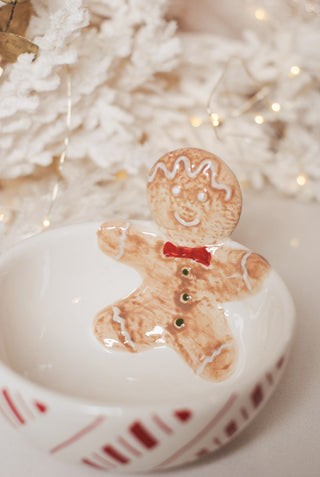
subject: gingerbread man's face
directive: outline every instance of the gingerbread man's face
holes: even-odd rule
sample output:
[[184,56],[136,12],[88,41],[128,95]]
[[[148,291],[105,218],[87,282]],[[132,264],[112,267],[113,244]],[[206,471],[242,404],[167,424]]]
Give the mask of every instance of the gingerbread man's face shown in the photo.
[[238,182],[234,175],[225,163],[212,154],[202,150],[189,148],[177,150],[167,154],[157,161],[151,170],[148,181],[148,196],[151,210],[155,221],[165,235],[177,245],[190,247],[210,245],[229,236],[237,224],[241,213],[241,194]]

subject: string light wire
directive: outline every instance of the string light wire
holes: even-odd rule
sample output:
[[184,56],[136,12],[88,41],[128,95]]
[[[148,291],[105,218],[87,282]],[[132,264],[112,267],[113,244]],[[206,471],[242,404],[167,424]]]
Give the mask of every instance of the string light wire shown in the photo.
[[[265,99],[270,92],[271,86],[264,84],[257,80],[250,70],[246,62],[243,58],[236,56],[231,56],[227,61],[222,72],[210,93],[206,108],[212,125],[213,125],[215,134],[218,140],[223,141],[218,131],[218,127],[229,117],[222,117],[220,113],[216,111],[212,111],[211,106],[214,97],[218,89],[221,84],[226,84],[226,76],[231,64],[236,61],[240,62],[246,74],[255,85],[258,91],[246,101],[244,101],[242,105],[230,112],[230,117],[236,118],[249,111],[258,103]],[[230,96],[231,92],[226,88],[225,88],[227,95]]]
[[50,203],[46,214],[42,222],[43,230],[47,229],[51,224],[50,217],[58,195],[61,185],[63,181],[63,177],[62,173],[64,164],[66,159],[69,145],[71,128],[72,101],[71,75],[68,65],[66,68],[67,94],[67,103],[66,126],[66,131],[64,141],[64,145],[63,150],[59,158],[58,165],[58,177],[56,182],[53,187],[51,197]]
[[[237,56],[232,56],[226,62],[222,71],[211,92],[208,100],[206,109],[216,137],[219,141],[224,142],[223,138],[219,132],[219,127],[227,120],[231,118],[235,119],[246,113],[251,113],[255,111],[253,109],[258,103],[267,102],[267,109],[271,110],[274,114],[278,114],[282,109],[280,102],[272,102],[268,101],[268,96],[272,91],[274,84],[270,83],[265,84],[260,82],[252,73],[249,68],[246,61],[242,58]],[[212,111],[211,105],[220,85],[224,83],[225,92],[229,97],[232,93],[226,88],[226,76],[230,66],[235,60],[240,61],[244,71],[256,87],[257,91],[251,97],[238,107],[232,110],[229,114],[224,117],[219,111]],[[292,65],[287,75],[291,80],[301,74],[301,68],[297,65]],[[261,110],[254,115],[254,122],[260,127],[267,121]],[[300,187],[304,187],[308,181],[307,176],[302,170],[296,178],[296,182]],[[228,136],[236,137],[238,134],[228,134]],[[297,157],[297,161],[301,163],[301,158]],[[195,127],[193,123],[190,118],[191,124]],[[255,139],[247,137],[250,139]]]

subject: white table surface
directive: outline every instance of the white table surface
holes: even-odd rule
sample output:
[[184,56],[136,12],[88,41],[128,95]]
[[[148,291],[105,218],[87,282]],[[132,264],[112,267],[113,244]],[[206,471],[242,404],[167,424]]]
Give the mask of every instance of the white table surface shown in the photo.
[[[210,476],[229,477],[320,477],[320,344],[320,315],[319,311],[320,295],[320,204],[301,203],[294,199],[283,198],[271,191],[264,194],[246,193],[244,210],[241,221],[233,238],[265,256],[286,282],[294,298],[297,315],[297,327],[290,360],[282,380],[274,395],[254,422],[229,445],[194,465],[162,473],[168,477]],[[103,475],[101,472],[61,462],[35,449],[18,434],[1,421],[0,436],[0,477],[84,477]]]

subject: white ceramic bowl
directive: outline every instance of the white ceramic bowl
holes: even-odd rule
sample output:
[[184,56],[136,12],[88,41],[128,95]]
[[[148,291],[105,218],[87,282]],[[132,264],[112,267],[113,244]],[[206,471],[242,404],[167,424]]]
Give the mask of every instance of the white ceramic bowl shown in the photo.
[[23,242],[1,257],[0,264],[0,415],[11,425],[47,452],[63,459],[114,472],[138,472],[162,469],[192,461],[223,446],[249,423],[270,397],[283,371],[293,330],[294,310],[290,295],[277,273],[272,270],[257,296],[224,305],[229,324],[240,345],[240,360],[235,374],[223,383],[210,383],[197,376],[173,350],[165,347],[136,354],[107,351],[95,340],[92,331],[93,318],[100,309],[127,295],[140,284],[140,277],[136,271],[103,255],[96,245],[96,224],[86,224],[49,231]]

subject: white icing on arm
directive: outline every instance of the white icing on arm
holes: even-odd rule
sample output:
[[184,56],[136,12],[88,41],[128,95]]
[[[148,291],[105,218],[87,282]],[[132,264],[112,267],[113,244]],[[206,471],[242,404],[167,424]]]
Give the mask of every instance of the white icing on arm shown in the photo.
[[249,291],[253,290],[251,285],[248,277],[248,273],[246,267],[246,263],[248,258],[251,254],[252,252],[248,251],[243,257],[241,261],[241,265],[243,272],[242,276],[245,283]]
[[133,341],[131,339],[130,334],[126,331],[125,326],[125,320],[119,316],[120,311],[118,307],[114,307],[112,308],[113,312],[113,321],[119,323],[120,325],[121,333],[122,335],[125,339],[124,344],[128,344],[134,349],[135,349],[135,345]]
[[118,260],[123,256],[125,249],[125,245],[127,232],[129,228],[130,224],[128,222],[124,228],[120,228],[122,229],[122,233],[120,238],[119,251],[119,252],[115,258],[117,260]]
[[214,350],[212,354],[204,360],[197,370],[197,374],[200,375],[203,371],[206,365],[213,362],[213,361],[216,357],[220,355],[224,348],[230,347],[233,346],[233,343],[231,342],[223,344],[217,349],[219,350]]

